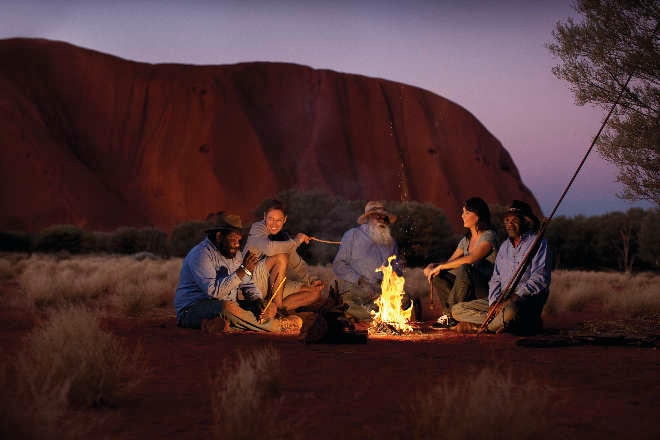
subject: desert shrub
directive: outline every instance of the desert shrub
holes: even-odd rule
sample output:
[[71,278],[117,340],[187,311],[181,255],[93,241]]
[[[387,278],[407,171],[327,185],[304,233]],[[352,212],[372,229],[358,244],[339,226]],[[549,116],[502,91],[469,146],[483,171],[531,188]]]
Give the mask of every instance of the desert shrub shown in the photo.
[[23,232],[5,231],[0,231],[0,251],[9,252],[31,252],[33,244],[33,239],[31,235]]
[[[356,220],[364,212],[365,200],[347,200],[339,196],[334,196],[318,190],[301,191],[295,188],[278,193],[275,197],[286,205],[288,218],[284,229],[294,234],[302,232],[314,237],[331,241],[340,241],[344,233],[349,229],[356,226]],[[409,265],[422,265],[429,259],[435,259],[450,253],[457,245],[446,217],[442,210],[432,205],[415,202],[385,202],[387,207],[400,218],[392,226],[392,234],[397,242],[400,255],[406,259]],[[338,249],[337,245],[324,244],[312,241],[309,245],[299,247],[298,252],[310,264],[328,264],[332,262]],[[265,205],[272,199],[264,199],[254,211],[255,217],[262,218]]]
[[208,223],[199,221],[190,221],[175,226],[170,234],[169,241],[169,245],[170,255],[177,257],[183,257],[197,244],[204,239],[205,233],[204,231],[209,227]]
[[112,252],[112,234],[107,232],[91,231],[84,231],[82,238],[81,249],[81,253],[108,253]]
[[142,351],[138,349],[131,352],[123,346],[118,338],[102,330],[95,313],[80,307],[66,307],[52,313],[48,320],[33,330],[25,342],[25,350],[17,356],[16,362],[19,378],[34,394],[34,398],[38,404],[48,405],[48,402],[40,402],[39,399],[64,393],[69,406],[76,408],[97,406],[115,402],[129,390],[140,382],[145,373]]
[[552,403],[553,392],[530,377],[496,368],[485,368],[480,371],[458,377],[447,377],[440,383],[429,390],[420,391],[414,399],[404,405],[403,412],[409,438],[420,439],[440,438],[447,439],[491,439],[502,438],[523,439],[544,438],[552,422],[547,416],[548,410]]
[[36,239],[35,248],[36,251],[50,253],[64,251],[74,254],[80,253],[83,235],[83,231],[80,227],[73,225],[56,225],[44,229],[40,231]]
[[397,202],[392,204],[391,211],[399,217],[392,227],[392,233],[398,245],[401,255],[406,261],[407,265],[417,267],[426,265],[431,261],[446,260],[455,248],[458,239],[452,232],[444,211],[429,203],[409,202]]
[[110,248],[111,252],[123,254],[132,254],[143,251],[150,252],[156,254],[163,255],[167,253],[167,238],[165,233],[153,228],[144,228],[140,229],[131,227],[125,227],[117,229],[112,235],[110,242]]
[[638,208],[633,208],[625,212],[616,212],[595,216],[587,217],[580,215],[571,218],[562,216],[556,217],[550,222],[545,234],[552,252],[555,269],[606,270],[658,270],[657,250],[660,246],[660,236],[657,231],[657,221],[660,214],[659,209],[642,210]]
[[[225,363],[221,373],[211,378],[211,394],[212,408],[216,433],[219,438],[236,439],[249,439],[256,438],[265,433],[269,433],[274,438],[281,438],[274,435],[280,428],[275,425],[275,419],[277,411],[275,404],[280,394],[280,354],[271,344],[251,351],[238,351],[234,363]],[[259,414],[259,423],[246,420],[246,416]]]

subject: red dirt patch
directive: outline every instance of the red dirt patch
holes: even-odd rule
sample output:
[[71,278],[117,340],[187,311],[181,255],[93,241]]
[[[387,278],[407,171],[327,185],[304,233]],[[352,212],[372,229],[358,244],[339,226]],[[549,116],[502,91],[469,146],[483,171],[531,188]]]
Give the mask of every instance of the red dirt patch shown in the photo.
[[[659,364],[656,349],[624,346],[590,346],[547,348],[527,348],[516,345],[517,338],[511,335],[458,335],[449,331],[398,337],[370,336],[368,343],[359,345],[304,345],[296,337],[243,333],[211,335],[175,327],[173,311],[161,310],[149,317],[137,319],[112,317],[103,321],[105,327],[131,346],[141,343],[151,369],[142,384],[115,408],[98,410],[90,413],[101,420],[90,434],[103,438],[159,438],[200,439],[210,435],[212,419],[208,376],[236,351],[271,344],[280,351],[282,360],[281,396],[279,402],[281,424],[296,426],[301,438],[329,439],[344,438],[407,438],[401,420],[401,407],[420,390],[426,390],[446,377],[464,377],[473,369],[496,365],[533,377],[556,390],[561,400],[547,414],[554,428],[548,436],[563,438],[660,438],[660,426],[657,417],[660,394],[657,382]],[[34,317],[27,309],[15,306],[0,308],[0,343],[9,351],[19,350],[21,337],[30,331]],[[546,319],[548,329],[566,329],[596,315],[574,314]],[[246,415],[246,423],[259,423],[259,415]]]

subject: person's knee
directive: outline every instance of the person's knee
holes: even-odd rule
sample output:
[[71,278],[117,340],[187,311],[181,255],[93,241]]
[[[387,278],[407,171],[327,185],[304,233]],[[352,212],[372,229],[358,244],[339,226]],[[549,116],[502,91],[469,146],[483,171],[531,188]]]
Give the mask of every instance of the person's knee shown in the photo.
[[267,266],[269,270],[285,270],[288,264],[288,254],[283,253],[277,254],[267,257]]

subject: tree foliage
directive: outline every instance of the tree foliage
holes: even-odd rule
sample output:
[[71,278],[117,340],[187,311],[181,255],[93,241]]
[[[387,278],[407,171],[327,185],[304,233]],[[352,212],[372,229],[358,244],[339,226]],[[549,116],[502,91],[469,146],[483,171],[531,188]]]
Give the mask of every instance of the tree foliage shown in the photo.
[[660,76],[660,41],[658,37],[658,19],[660,15],[660,3],[656,0],[576,0],[575,9],[581,16],[582,20],[576,23],[571,17],[564,23],[559,22],[553,32],[554,42],[547,46],[553,54],[562,61],[552,69],[555,76],[568,82],[578,105],[593,104],[608,110],[615,103],[629,76],[630,80],[605,130],[596,145],[603,157],[617,166],[619,170],[618,180],[625,186],[621,197],[632,200],[643,199],[660,203],[660,186],[659,182],[660,164],[660,122],[659,118],[660,98],[659,80]]
[[553,258],[554,267],[558,269],[572,269],[597,270],[612,269],[629,272],[633,270],[660,270],[658,254],[660,247],[660,236],[657,231],[657,226],[660,215],[660,210],[645,210],[634,208],[625,212],[614,212],[592,217],[577,216],[572,218],[561,216],[553,218],[545,232]]

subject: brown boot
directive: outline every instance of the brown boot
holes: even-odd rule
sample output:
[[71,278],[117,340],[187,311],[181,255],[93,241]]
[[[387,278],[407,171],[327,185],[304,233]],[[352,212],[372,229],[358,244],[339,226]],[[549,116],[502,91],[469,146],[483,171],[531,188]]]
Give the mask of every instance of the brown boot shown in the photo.
[[225,319],[221,317],[210,319],[202,319],[201,329],[202,333],[209,334],[217,334],[225,332],[229,328],[229,323]]

